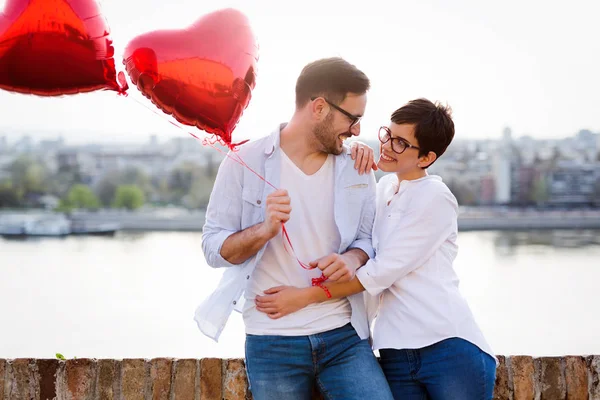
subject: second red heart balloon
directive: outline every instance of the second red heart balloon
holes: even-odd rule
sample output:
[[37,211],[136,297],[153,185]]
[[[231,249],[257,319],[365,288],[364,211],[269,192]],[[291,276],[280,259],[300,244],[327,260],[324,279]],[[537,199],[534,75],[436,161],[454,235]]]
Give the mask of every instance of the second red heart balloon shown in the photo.
[[108,25],[101,13],[95,0],[7,0],[4,11],[0,15],[0,89],[43,96],[52,96],[106,89],[124,92],[127,88],[119,86],[115,69],[113,45],[109,35]]
[[181,30],[166,30],[149,32],[135,38],[127,45],[124,56],[124,65],[134,85],[160,109],[184,124],[197,127],[209,133],[218,135],[226,144],[231,145],[231,135],[248,104],[255,86],[258,51],[256,40],[245,15],[234,9],[224,9],[203,16],[188,28]]

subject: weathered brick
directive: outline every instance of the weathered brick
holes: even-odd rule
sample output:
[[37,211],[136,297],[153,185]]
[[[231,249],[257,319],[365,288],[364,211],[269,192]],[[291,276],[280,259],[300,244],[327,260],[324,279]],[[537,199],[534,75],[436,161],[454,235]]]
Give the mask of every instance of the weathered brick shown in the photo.
[[582,357],[574,356],[565,357],[566,394],[566,398],[569,400],[588,400],[588,372],[586,366],[586,360]]
[[67,389],[72,399],[82,400],[87,399],[92,399],[94,395],[93,391],[93,387],[95,379],[95,370],[96,368],[95,361],[90,359],[68,359],[65,364],[65,374]]
[[97,374],[96,397],[97,399],[106,400],[113,400],[117,399],[117,390],[119,361],[110,359],[102,359],[97,361]]
[[493,400],[510,400],[510,396],[509,379],[508,369],[506,363],[506,358],[503,356],[497,356],[499,363],[496,369],[496,376]]
[[534,383],[534,367],[533,358],[529,356],[513,356],[511,359],[511,368],[513,379],[513,400],[533,400],[535,396]]
[[215,358],[206,358],[201,360],[200,391],[200,400],[206,400],[221,399],[222,389],[222,360]]
[[6,366],[6,362],[4,359],[0,359],[0,400],[4,400],[4,389],[6,380],[5,379],[7,369]]
[[173,386],[174,396],[174,400],[181,400],[194,399],[196,390],[196,360],[192,359],[184,359],[180,360],[177,360],[175,366],[175,373]]
[[589,392],[590,400],[600,400],[600,355],[596,355],[594,356],[589,356],[587,359],[587,364],[590,377]]
[[247,398],[248,390],[248,384],[244,361],[240,359],[231,359],[229,360],[225,360],[226,365],[225,372],[223,394],[223,400],[244,400]]
[[8,364],[8,372],[9,386],[7,396],[10,400],[27,400],[39,398],[39,387],[36,376],[30,365],[31,359],[16,359]]
[[152,393],[152,400],[169,400],[169,396],[171,388],[171,376],[173,360],[164,358],[159,358],[151,360],[151,371]]
[[124,400],[144,400],[145,396],[146,376],[146,368],[145,361],[140,359],[124,359],[122,362],[122,371],[121,398]]
[[52,400],[57,397],[57,373],[60,365],[60,361],[56,359],[40,359],[36,360],[37,370],[39,379],[40,400]]
[[[202,359],[199,372],[197,360],[179,360],[175,367],[173,385],[171,389],[171,372],[174,361],[167,359],[156,359],[147,365],[143,360],[124,360],[123,365],[122,394],[119,388],[119,362],[114,360],[101,360],[96,363],[92,360],[82,359],[63,362],[51,359],[44,360],[22,359],[11,361],[0,359],[0,399],[51,399],[55,398],[78,399],[143,399],[151,386],[153,400],[169,399],[172,391],[175,399],[196,399],[197,377],[200,373],[201,399],[246,399],[252,396],[248,390],[245,369],[243,360],[227,360],[223,363],[220,359]],[[494,399],[534,399],[536,394],[536,371],[539,379],[539,399],[600,400],[600,356],[581,357],[577,356],[564,357],[564,360],[551,357],[534,360],[530,357],[522,356],[512,357],[509,364],[504,356],[499,356],[499,365],[497,369]],[[512,397],[509,378],[511,372],[514,386],[514,397]],[[59,393],[61,387],[66,390]],[[96,387],[96,394],[91,392]]]
[[542,357],[541,360],[541,400],[562,400],[566,398],[566,386],[562,368],[561,367],[561,357]]

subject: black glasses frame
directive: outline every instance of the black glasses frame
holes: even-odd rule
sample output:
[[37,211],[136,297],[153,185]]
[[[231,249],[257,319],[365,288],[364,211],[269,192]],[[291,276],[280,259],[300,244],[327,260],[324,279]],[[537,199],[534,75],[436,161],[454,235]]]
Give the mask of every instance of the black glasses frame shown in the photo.
[[[401,138],[397,137],[391,137],[391,130],[386,126],[381,126],[379,130],[378,136],[381,143],[384,144],[391,140],[391,145],[392,149],[395,153],[400,154],[404,153],[408,148],[412,148],[420,151],[420,148],[409,143],[405,140]],[[382,135],[382,131],[384,132]]]
[[[359,124],[362,118],[362,116],[357,116],[347,111],[328,100],[327,98],[323,97],[324,100],[333,108],[347,117],[351,120],[351,124],[350,125],[349,130]],[[312,97],[311,100],[312,101],[316,100],[319,97]]]

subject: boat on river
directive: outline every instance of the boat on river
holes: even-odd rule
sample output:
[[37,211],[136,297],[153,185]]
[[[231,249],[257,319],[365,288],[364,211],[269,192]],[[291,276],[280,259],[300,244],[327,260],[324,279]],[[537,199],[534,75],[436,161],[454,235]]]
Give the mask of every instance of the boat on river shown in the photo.
[[50,237],[65,237],[71,235],[114,235],[120,228],[119,223],[91,223],[80,221],[73,221],[63,214],[56,213],[30,214],[26,214],[0,215],[0,236],[7,238]]

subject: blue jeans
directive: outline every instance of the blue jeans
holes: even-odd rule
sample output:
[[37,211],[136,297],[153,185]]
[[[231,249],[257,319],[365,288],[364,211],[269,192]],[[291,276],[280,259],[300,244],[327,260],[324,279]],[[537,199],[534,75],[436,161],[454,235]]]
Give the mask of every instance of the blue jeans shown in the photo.
[[412,350],[380,349],[380,355],[381,365],[396,400],[452,400],[456,399],[465,400],[487,400],[492,399],[496,372],[496,363],[493,357],[482,351],[475,345],[465,340],[458,338],[447,339],[424,348]]
[[273,399],[278,400],[311,400],[315,383],[325,399],[364,400],[393,400],[388,384],[373,352],[367,340],[361,340],[350,323],[340,328],[318,334],[306,336],[268,336],[246,335],[246,367],[252,395],[255,400]]

